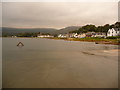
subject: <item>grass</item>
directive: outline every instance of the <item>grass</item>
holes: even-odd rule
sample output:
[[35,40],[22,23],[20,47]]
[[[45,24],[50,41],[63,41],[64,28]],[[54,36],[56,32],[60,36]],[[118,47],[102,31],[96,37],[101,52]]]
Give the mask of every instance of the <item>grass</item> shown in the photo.
[[104,45],[104,42],[110,42],[111,44],[120,45],[120,38],[118,39],[112,39],[102,38],[92,37],[78,38],[61,38],[56,37],[52,38],[49,39],[60,39],[64,40],[77,41],[81,41],[94,42],[103,42]]
[[[120,38],[115,39],[105,38],[92,37],[78,38],[63,38],[53,37],[51,38],[51,37],[47,39],[63,40],[76,41],[80,41],[93,42],[103,42],[100,44],[105,44],[105,42],[111,42],[107,44],[109,44],[120,45]],[[16,37],[19,38],[39,38],[37,37]]]

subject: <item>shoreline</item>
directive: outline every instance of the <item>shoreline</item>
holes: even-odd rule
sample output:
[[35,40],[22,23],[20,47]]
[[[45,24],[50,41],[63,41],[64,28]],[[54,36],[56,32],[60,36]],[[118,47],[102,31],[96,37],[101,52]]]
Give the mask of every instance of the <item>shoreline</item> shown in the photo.
[[[44,39],[48,39],[59,40],[72,41],[76,41],[89,42],[95,42],[95,44],[105,44],[116,45],[120,45],[120,43],[117,41],[120,41],[120,40],[115,40],[117,39],[113,40],[115,39],[100,39],[88,38],[90,39],[84,38],[59,38],[55,37],[51,38],[52,37],[48,38],[44,38]],[[1,37],[4,38],[40,38],[38,37]]]
[[119,43],[114,40],[104,39],[106,40],[96,40],[94,39],[88,40],[80,38],[79,39],[77,38],[48,38],[48,39],[61,40],[72,41],[76,41],[89,42],[95,42],[95,44],[107,44],[116,45],[120,45],[120,43]]

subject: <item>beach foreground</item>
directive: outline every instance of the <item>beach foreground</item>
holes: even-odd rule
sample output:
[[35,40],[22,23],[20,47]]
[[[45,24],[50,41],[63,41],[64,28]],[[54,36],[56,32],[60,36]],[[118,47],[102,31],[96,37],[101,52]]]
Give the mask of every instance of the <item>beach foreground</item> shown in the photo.
[[[80,42],[57,40],[48,39],[32,38],[4,38],[3,41],[3,88],[117,88],[118,86],[118,54],[119,50],[117,45],[112,45],[96,44],[92,42]],[[24,47],[18,47],[16,46],[18,42],[20,42],[24,43]]]

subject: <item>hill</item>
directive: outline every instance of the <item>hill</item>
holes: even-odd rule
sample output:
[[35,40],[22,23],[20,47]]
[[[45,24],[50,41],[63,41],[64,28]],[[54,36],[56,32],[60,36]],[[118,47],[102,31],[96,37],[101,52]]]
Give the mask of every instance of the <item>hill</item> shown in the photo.
[[15,35],[18,33],[25,33],[23,32],[34,33],[38,32],[45,33],[49,33],[57,30],[58,29],[48,28],[12,28],[4,27],[3,26],[2,31],[3,36],[4,34]]
[[52,32],[49,33],[54,34],[65,34],[70,32],[71,31],[77,30],[81,27],[79,26],[68,26],[70,27],[66,27]]
[[[2,34],[4,35],[8,34],[6,35],[15,35],[19,33],[25,33],[23,32],[32,33],[39,33],[37,32],[45,33],[49,33],[54,35],[57,34],[65,34],[70,32],[71,31],[77,30],[81,27],[79,26],[68,26],[70,27],[66,27],[61,29],[47,28],[15,28],[3,27],[2,30]],[[0,31],[1,31],[1,30],[0,29]]]

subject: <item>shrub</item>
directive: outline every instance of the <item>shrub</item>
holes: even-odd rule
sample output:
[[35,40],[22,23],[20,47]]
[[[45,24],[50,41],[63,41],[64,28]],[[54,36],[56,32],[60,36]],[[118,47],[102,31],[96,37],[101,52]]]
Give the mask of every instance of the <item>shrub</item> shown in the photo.
[[111,37],[107,37],[107,39],[115,39],[120,38],[120,36],[109,36]]

